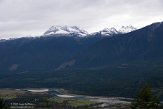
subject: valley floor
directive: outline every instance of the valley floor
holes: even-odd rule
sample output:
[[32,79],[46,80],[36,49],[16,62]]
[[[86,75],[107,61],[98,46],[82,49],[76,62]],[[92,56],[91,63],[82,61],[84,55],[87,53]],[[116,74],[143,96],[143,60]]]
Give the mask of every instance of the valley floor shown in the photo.
[[8,107],[14,109],[19,109],[17,108],[23,109],[27,108],[31,109],[129,109],[131,99],[127,98],[115,97],[106,97],[88,96],[82,95],[70,94],[66,91],[62,89],[0,89],[0,95],[5,101],[6,99],[7,105]]

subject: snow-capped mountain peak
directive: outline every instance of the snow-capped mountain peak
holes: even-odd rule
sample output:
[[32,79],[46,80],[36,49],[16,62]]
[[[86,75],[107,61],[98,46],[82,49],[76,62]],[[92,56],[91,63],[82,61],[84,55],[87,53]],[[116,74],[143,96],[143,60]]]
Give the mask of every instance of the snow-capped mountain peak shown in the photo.
[[111,27],[113,28],[104,28],[101,32],[100,30],[101,35],[105,35],[110,36],[116,34],[118,34],[118,32],[115,28]]
[[127,26],[123,26],[117,30],[122,34],[127,33],[137,30],[138,29],[131,25]]
[[51,26],[53,27],[49,28],[49,30],[48,30],[43,34],[46,35],[72,35],[85,36],[89,33],[88,32],[76,26]]
[[82,37],[89,36],[93,36],[97,34],[101,34],[101,36],[110,36],[108,37],[119,34],[123,34],[131,32],[135,30],[136,30],[136,28],[130,25],[131,26],[122,26],[121,28],[117,29],[113,27],[111,28],[105,28],[102,30],[101,31],[90,34],[88,34],[88,32],[76,26],[53,26],[51,27],[45,32],[43,36],[73,36]]
[[102,36],[111,36],[119,34],[123,34],[131,32],[136,30],[137,29],[133,26],[129,25],[130,26],[123,26],[118,29],[114,28],[115,27],[109,28],[105,28],[102,30],[98,32],[93,33],[90,35],[95,35],[100,33]]

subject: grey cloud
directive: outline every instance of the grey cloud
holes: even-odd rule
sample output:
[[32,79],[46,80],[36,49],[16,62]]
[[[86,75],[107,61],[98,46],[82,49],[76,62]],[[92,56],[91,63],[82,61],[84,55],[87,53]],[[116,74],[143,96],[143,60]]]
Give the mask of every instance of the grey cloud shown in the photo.
[[34,35],[40,31],[40,34],[44,32],[49,27],[53,25],[75,25],[80,26],[90,31],[96,31],[103,28],[107,27],[116,26],[127,25],[131,24],[136,26],[141,27],[149,23],[162,20],[163,2],[162,0],[63,0],[8,0],[0,0],[0,34],[17,33],[23,33],[24,35],[29,33],[29,31]]

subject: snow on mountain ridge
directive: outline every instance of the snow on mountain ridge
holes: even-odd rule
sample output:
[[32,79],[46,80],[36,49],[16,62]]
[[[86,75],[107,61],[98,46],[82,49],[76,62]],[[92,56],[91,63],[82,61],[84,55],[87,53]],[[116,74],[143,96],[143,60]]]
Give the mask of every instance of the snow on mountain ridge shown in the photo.
[[116,29],[112,27],[113,28],[104,28],[101,32],[100,30],[100,34],[109,36],[120,33],[116,30]]
[[111,28],[105,28],[102,30],[101,31],[90,34],[88,34],[88,32],[76,26],[53,26],[47,30],[44,34],[45,36],[58,35],[62,36],[69,35],[69,36],[76,35],[80,37],[84,37],[90,35],[95,35],[100,33],[101,35],[106,36],[112,36],[118,34],[123,34],[131,32],[135,30],[136,30],[136,28],[130,25],[128,26],[122,26],[121,28],[117,29],[113,27]]
[[[112,36],[118,34],[123,34],[131,32],[136,30],[136,28],[130,25],[128,26],[122,26],[121,28],[117,29],[113,27],[111,28],[105,28],[99,32],[95,32],[97,33],[100,33],[101,35],[108,36]],[[94,32],[93,34],[95,34]]]
[[43,34],[46,35],[70,35],[74,34],[80,36],[85,36],[89,33],[88,32],[76,26],[51,26],[53,27],[49,28],[50,29]]
[[122,34],[131,32],[136,30],[138,29],[131,25],[128,26],[123,26],[119,29],[118,30],[121,34],[122,32]]

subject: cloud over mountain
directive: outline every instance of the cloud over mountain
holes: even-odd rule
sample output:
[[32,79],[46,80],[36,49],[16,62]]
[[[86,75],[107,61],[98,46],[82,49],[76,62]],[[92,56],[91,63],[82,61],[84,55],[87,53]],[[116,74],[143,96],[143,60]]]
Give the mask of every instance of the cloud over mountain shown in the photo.
[[0,11],[1,15],[0,20],[0,37],[14,37],[18,35],[38,35],[45,31],[45,29],[52,25],[76,25],[81,27],[92,32],[105,28],[126,25],[130,24],[137,27],[141,27],[153,22],[160,21],[162,20],[163,0],[136,0],[138,1],[132,0],[91,0],[68,0],[64,1],[58,0],[6,0],[0,0]]

